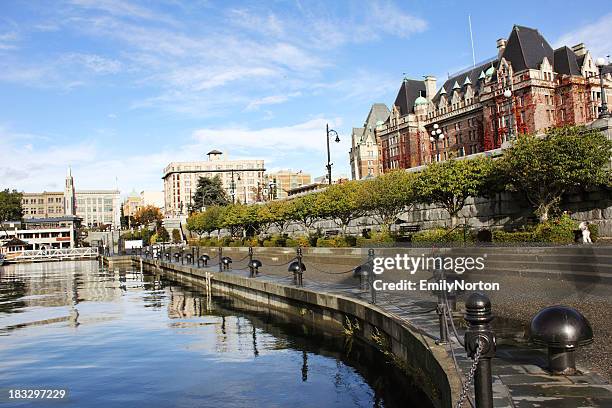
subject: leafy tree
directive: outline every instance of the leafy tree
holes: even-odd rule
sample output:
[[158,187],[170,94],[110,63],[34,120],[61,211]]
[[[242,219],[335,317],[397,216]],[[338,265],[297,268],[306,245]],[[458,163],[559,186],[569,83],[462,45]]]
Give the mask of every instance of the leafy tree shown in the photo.
[[443,206],[451,217],[451,226],[457,225],[458,214],[464,206],[468,197],[475,197],[481,195],[486,189],[487,182],[491,179],[494,167],[492,159],[480,157],[473,159],[454,159],[430,164],[418,176],[416,185],[420,200],[426,203],[434,203]]
[[342,229],[342,233],[346,235],[346,230],[351,221],[364,215],[366,212],[362,199],[364,184],[358,181],[351,181],[349,182],[330,186],[320,193],[318,204],[320,214],[324,217],[330,218]]
[[227,196],[226,190],[223,187],[222,182],[219,176],[212,177],[214,178],[202,177],[199,178],[196,191],[193,197],[193,209],[199,211],[206,207],[214,205],[227,205],[230,201]]
[[389,233],[391,226],[402,212],[406,211],[417,201],[416,186],[416,176],[403,170],[398,170],[380,176],[374,179],[363,182],[361,201],[363,206],[382,226],[384,231]]
[[23,213],[21,200],[23,195],[15,190],[4,189],[6,190],[0,191],[0,222],[21,220]]
[[534,209],[541,222],[547,221],[551,210],[558,206],[563,194],[573,187],[586,187],[610,183],[610,170],[606,168],[612,147],[612,143],[599,130],[589,130],[581,126],[570,126],[552,129],[543,137],[525,135],[519,138],[505,153],[498,166],[506,178],[508,189],[523,192]]
[[205,233],[209,234],[214,231],[222,229],[223,215],[224,207],[216,206],[210,206],[205,211],[192,214],[187,220],[187,229],[201,236]]
[[260,220],[264,223],[272,223],[277,229],[279,234],[283,234],[291,221],[289,217],[291,209],[291,204],[285,201],[274,200],[261,207],[260,214]]
[[286,211],[288,219],[301,225],[305,232],[305,233],[309,235],[314,225],[321,217],[319,202],[320,198],[320,193],[315,193],[311,194],[308,194],[291,200],[287,202],[287,207]]
[[180,243],[182,240],[181,234],[179,230],[175,228],[175,229],[172,230],[172,239],[173,243]]
[[134,215],[134,221],[136,225],[147,226],[154,222],[157,226],[163,219],[163,216],[159,208],[155,206],[151,205],[147,205],[139,208]]
[[237,202],[236,204],[231,204],[226,206],[223,215],[221,226],[230,230],[232,236],[238,235],[238,231],[244,228],[245,224],[245,216],[246,206]]

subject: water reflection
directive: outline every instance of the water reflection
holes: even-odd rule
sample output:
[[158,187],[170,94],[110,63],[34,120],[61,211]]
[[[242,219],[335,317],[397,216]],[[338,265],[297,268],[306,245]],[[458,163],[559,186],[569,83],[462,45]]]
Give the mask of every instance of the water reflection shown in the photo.
[[51,264],[12,265],[0,268],[0,333],[3,337],[0,353],[0,389],[12,387],[68,387],[71,398],[66,404],[74,407],[151,406],[156,407],[179,406],[233,407],[282,406],[372,406],[377,407],[410,406],[429,407],[429,403],[372,349],[354,343],[349,351],[345,350],[343,337],[337,333],[325,332],[287,316],[231,298],[215,297],[177,281],[143,271],[120,271],[99,269],[96,262],[68,262]]

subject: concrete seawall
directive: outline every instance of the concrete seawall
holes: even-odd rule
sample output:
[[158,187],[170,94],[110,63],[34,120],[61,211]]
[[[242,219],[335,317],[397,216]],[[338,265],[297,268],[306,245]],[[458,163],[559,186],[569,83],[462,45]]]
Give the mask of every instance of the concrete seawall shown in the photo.
[[[232,274],[213,272],[212,268],[200,269],[185,265],[147,259],[142,261],[142,267],[154,269],[201,287],[205,285],[205,274],[209,273],[214,291],[298,316],[316,324],[340,330],[350,330],[351,335],[381,350],[421,388],[436,407],[453,407],[460,390],[460,380],[453,368],[453,363],[443,346],[438,346],[432,338],[424,335],[421,329],[376,306],[360,299],[348,297],[341,294],[296,287],[259,279],[251,279]],[[141,259],[134,257],[103,258],[109,268],[140,266]]]

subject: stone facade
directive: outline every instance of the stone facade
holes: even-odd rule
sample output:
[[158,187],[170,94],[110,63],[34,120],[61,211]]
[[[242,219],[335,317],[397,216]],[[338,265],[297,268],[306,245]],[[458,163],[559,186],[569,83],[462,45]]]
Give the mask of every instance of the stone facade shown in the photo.
[[[404,79],[387,121],[376,128],[376,133],[382,173],[398,168],[408,168],[500,148],[509,139],[524,133],[543,133],[551,127],[590,123],[597,118],[602,98],[599,69],[589,51],[581,43],[571,48],[564,46],[554,50],[537,30],[515,25],[507,40],[497,40],[497,56],[449,77],[436,93],[436,78],[428,76],[423,80]],[[607,99],[612,98],[612,84],[611,65],[602,68]],[[432,140],[431,134],[437,124],[444,137]],[[510,98],[504,95],[504,91],[510,91]]]
[[353,128],[351,136],[352,146],[349,154],[352,180],[356,180],[371,177],[377,177],[380,173],[379,153],[375,133],[375,127],[381,125],[388,119],[390,112],[386,105],[379,103],[375,103],[371,108],[363,126],[359,128]]

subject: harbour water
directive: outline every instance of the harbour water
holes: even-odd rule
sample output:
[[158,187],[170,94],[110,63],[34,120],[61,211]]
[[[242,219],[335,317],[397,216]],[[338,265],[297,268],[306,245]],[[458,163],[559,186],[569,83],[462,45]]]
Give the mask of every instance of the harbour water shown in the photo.
[[[213,296],[211,300],[199,290],[151,273],[136,271],[111,271],[100,268],[98,262],[77,261],[0,266],[0,407],[43,407],[50,406],[91,407],[384,407],[410,406],[427,407],[432,406],[411,379],[404,376],[374,348],[357,342],[350,342],[340,333],[330,333],[289,318],[248,306],[234,299]],[[8,391],[16,389],[62,389],[67,391],[67,398],[61,401],[8,399]]]

